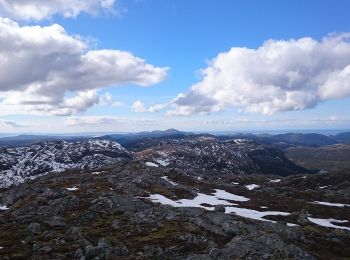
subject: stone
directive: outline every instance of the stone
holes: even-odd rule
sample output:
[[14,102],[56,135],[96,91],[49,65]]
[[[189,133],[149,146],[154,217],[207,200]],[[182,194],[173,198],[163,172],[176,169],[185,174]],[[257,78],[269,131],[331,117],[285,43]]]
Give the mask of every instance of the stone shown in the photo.
[[35,224],[34,222],[30,224],[27,228],[28,231],[33,234],[39,234],[40,232],[40,224],[36,223]]
[[221,205],[216,205],[214,209],[214,211],[219,212],[225,212],[225,206],[220,204]]

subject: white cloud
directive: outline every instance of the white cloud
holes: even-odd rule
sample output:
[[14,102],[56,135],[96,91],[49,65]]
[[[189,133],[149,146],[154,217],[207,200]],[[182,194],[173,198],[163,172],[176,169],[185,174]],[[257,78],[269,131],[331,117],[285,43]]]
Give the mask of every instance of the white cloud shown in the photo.
[[111,94],[107,92],[107,93],[103,94],[105,95],[100,96],[99,104],[102,106],[105,106],[118,107],[123,105],[122,102],[115,100]]
[[[89,50],[87,44],[78,37],[68,35],[62,27],[56,24],[47,27],[33,26],[20,26],[9,19],[0,18],[0,96],[4,99],[0,105],[1,110],[0,114],[12,114],[17,109],[27,113],[68,115],[83,111],[99,102],[97,91],[104,87],[131,84],[142,86],[148,86],[159,83],[166,78],[168,68],[161,68],[148,64],[143,60],[128,52],[116,50]],[[76,93],[76,97],[69,99],[65,98],[67,93]],[[109,97],[101,97],[102,101],[106,102]]]
[[134,102],[131,107],[132,111],[138,113],[143,113],[147,111],[143,102],[139,100],[138,100]]
[[134,102],[131,107],[131,110],[136,113],[152,113],[157,112],[165,108],[168,104],[156,104],[151,106],[147,108],[146,108],[144,103],[142,101],[138,100]]
[[64,125],[70,127],[86,126],[105,125],[110,125],[114,124],[121,125],[125,125],[127,126],[131,124],[134,125],[152,125],[156,123],[158,121],[148,119],[138,118],[125,118],[121,117],[105,116],[85,116],[81,117],[69,117],[64,120]]
[[209,63],[209,66],[201,71],[203,77],[201,81],[191,87],[189,92],[180,94],[177,98],[173,100],[174,109],[168,112],[171,115],[190,115],[196,113],[208,113],[225,110],[230,107],[238,107],[250,112],[265,114],[272,114],[276,112],[307,109],[315,107],[319,103],[327,100],[346,97],[350,96],[350,34],[341,34],[337,35],[330,35],[319,41],[309,38],[303,38],[296,40],[269,40],[257,49],[239,48],[235,47],[227,52],[221,53]]
[[21,124],[11,121],[7,120],[4,120],[0,121],[0,123],[1,123],[5,126],[9,128],[22,128],[28,126],[26,125]]
[[25,20],[29,21],[32,20],[38,21],[44,19],[50,19],[54,14],[59,14],[67,18],[72,18],[76,17],[81,13],[86,13],[92,15],[96,15],[101,12],[114,12],[113,8],[115,4],[116,0],[0,0],[0,14],[9,17],[16,19]]
[[54,108],[51,112],[51,114],[56,115],[64,116],[69,115],[76,114],[80,112],[83,112],[87,110],[87,108],[91,107],[99,103],[99,98],[98,94],[96,90],[91,90],[83,92],[78,92],[77,95],[71,98],[68,98],[64,100],[62,105]]

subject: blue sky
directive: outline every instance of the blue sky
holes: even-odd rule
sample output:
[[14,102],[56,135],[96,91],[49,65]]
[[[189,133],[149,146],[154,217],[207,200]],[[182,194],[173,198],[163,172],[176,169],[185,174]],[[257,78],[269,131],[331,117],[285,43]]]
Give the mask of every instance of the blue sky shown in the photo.
[[[345,69],[350,63],[350,48],[344,48],[344,55],[338,56],[339,46],[349,45],[348,34],[331,47],[330,54],[324,52],[330,41],[323,40],[328,34],[343,35],[350,31],[350,22],[348,18],[349,2],[344,0],[294,1],[239,1],[223,0],[219,1],[187,0],[112,0],[107,8],[96,0],[90,2],[97,5],[76,10],[74,14],[66,13],[71,10],[67,1],[55,1],[63,5],[48,6],[52,12],[42,17],[34,13],[20,13],[11,5],[0,7],[0,14],[14,22],[21,28],[39,26],[43,28],[58,24],[65,30],[65,35],[78,39],[87,45],[82,54],[95,50],[119,50],[133,53],[132,59],[140,58],[153,67],[149,72],[157,79],[141,83],[139,71],[144,69],[145,63],[134,69],[133,79],[117,79],[97,70],[88,74],[100,78],[96,86],[86,89],[84,79],[74,81],[80,88],[67,86],[64,80],[65,89],[55,94],[60,85],[45,88],[45,94],[34,92],[34,86],[39,80],[34,80],[23,87],[10,86],[0,81],[0,100],[6,103],[0,116],[0,132],[113,132],[176,128],[184,130],[215,131],[231,131],[262,129],[316,129],[321,128],[350,129],[350,90],[346,83],[350,78]],[[301,83],[289,89],[269,74],[266,80],[261,80],[267,71],[263,61],[252,69],[257,73],[251,76],[250,72],[236,84],[235,72],[246,71],[247,67],[234,69],[242,64],[257,64],[255,58],[240,49],[229,50],[234,47],[256,50],[269,40],[276,41],[271,46],[287,57],[294,46],[293,38],[297,41],[309,36],[314,42],[300,43],[309,46],[319,43],[310,57],[321,56],[320,60],[326,60],[321,72],[308,75],[299,68],[305,68],[306,61],[301,58],[290,61],[304,79],[299,82],[308,82],[305,87]],[[23,68],[36,68],[35,57],[39,52],[27,54],[33,59],[32,65],[14,66],[6,66],[2,71],[3,77],[18,73],[20,78],[29,76],[23,75]],[[319,82],[325,71],[338,71],[345,83],[337,78],[330,83],[325,79]],[[228,70],[212,77],[200,71],[207,68],[213,71],[224,67]],[[83,96],[81,100],[66,101],[86,91],[93,91],[89,97]],[[64,56],[73,55],[67,47],[56,44]],[[19,36],[25,42],[34,39],[36,35],[23,33]],[[16,103],[20,96],[17,91],[25,91],[29,99]],[[243,86],[257,76],[261,77],[251,86],[247,86],[247,91],[242,91]],[[45,109],[31,106],[45,99]],[[278,98],[269,97],[259,98],[256,94],[261,90],[261,96],[278,94]],[[221,62],[212,63],[220,52],[224,54]],[[282,41],[288,50],[280,50],[277,41]],[[289,98],[289,93],[298,90],[298,97]],[[35,4],[28,0],[26,5],[35,10]],[[309,71],[318,69],[321,65],[314,63]],[[262,51],[252,56],[271,55]],[[277,84],[274,90],[268,89],[272,82]],[[339,57],[345,57],[342,64],[338,64]],[[165,76],[155,69],[164,69]],[[311,81],[321,85],[313,88]],[[0,53],[6,53],[7,49],[3,46]],[[285,72],[280,70],[278,77],[282,77]],[[153,112],[150,106],[159,105]],[[12,38],[3,38],[0,42],[5,42]],[[199,84],[198,88],[192,89],[193,84]],[[234,61],[235,57],[242,57],[240,61]],[[327,80],[338,76],[332,74]],[[184,97],[176,99],[181,92]],[[51,41],[47,46],[53,46]],[[298,99],[306,100],[300,103]],[[139,106],[134,105],[139,100]],[[73,107],[78,103],[79,108]]]

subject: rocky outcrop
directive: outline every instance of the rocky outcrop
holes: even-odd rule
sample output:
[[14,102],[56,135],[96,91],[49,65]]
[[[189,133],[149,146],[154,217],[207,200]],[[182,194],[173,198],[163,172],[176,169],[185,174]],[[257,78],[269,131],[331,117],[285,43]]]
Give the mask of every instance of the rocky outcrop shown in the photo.
[[90,139],[86,140],[72,142],[58,141],[44,142],[34,145],[12,148],[0,148],[0,188],[18,184],[28,179],[32,179],[49,172],[60,172],[66,169],[96,169],[114,162],[124,160],[132,160],[133,156],[129,152],[116,142],[107,140],[101,140]]
[[[350,231],[343,229],[322,227],[310,221],[310,217],[327,219],[332,218],[347,220],[350,216],[349,208],[329,207],[311,203],[327,195],[329,200],[348,203],[347,198],[337,193],[330,194],[327,188],[319,190],[307,190],[294,184],[297,177],[279,179],[275,176],[248,175],[244,176],[208,176],[200,179],[165,167],[151,167],[141,161],[117,162],[110,166],[93,172],[88,170],[70,170],[57,174],[51,173],[15,187],[2,190],[0,194],[0,259],[187,259],[345,259],[350,257],[349,245],[350,239]],[[176,207],[151,201],[150,194],[158,194],[171,201],[192,200],[201,194],[209,196],[205,204],[195,207]],[[267,211],[292,213],[283,215],[268,215],[259,220],[244,212],[265,212]],[[212,205],[213,193],[218,189],[226,192],[221,192],[222,199],[216,205]],[[317,175],[311,176],[297,176],[307,184],[309,178],[317,179]],[[261,189],[249,190],[244,186],[254,183]],[[243,210],[227,214],[230,207]],[[343,222],[336,225],[346,227],[349,223]],[[237,202],[234,194],[240,196]],[[286,225],[293,222],[294,226]]]

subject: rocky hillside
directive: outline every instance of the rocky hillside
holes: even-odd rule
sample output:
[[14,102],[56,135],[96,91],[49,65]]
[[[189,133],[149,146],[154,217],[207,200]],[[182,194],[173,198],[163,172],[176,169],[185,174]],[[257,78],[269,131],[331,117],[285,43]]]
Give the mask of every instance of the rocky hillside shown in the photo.
[[300,165],[309,169],[318,169],[324,171],[329,171],[350,170],[350,144],[337,144],[333,145],[318,147],[292,147],[285,150],[285,153],[288,158],[299,165]]
[[188,176],[181,171],[173,170],[140,161],[124,161],[96,171],[82,170],[70,170],[60,173],[51,173],[15,187],[0,190],[0,259],[7,259],[268,259],[350,259],[350,254],[350,195],[350,173],[303,175],[292,176],[284,178],[270,175],[218,175]]
[[132,159],[132,155],[116,142],[105,140],[94,140],[85,140],[72,142],[60,141],[50,141],[28,146],[9,148],[0,148],[0,187],[6,187],[13,184],[17,184],[27,179],[36,177],[42,174],[53,171],[60,172],[66,169],[79,168],[85,168],[94,169],[121,160],[128,160]]
[[140,148],[135,150],[135,157],[140,159],[147,160],[160,165],[176,169],[180,169],[190,174],[194,174],[198,173],[203,174],[221,173],[228,174],[252,174],[256,173],[269,174],[275,174],[285,176],[292,174],[305,173],[309,172],[305,168],[299,167],[287,159],[282,152],[274,148],[268,147],[243,139],[239,139],[221,140],[213,136],[205,136],[193,136],[182,138],[151,139],[145,139],[140,142]]
[[286,175],[309,172],[304,168],[297,166],[286,158],[282,152],[274,148],[267,147],[253,142],[241,139],[227,140],[223,141],[210,135],[194,135],[183,137],[169,137],[140,139],[137,144],[138,149],[127,150],[115,141],[102,139],[88,139],[77,141],[50,141],[22,147],[0,148],[0,187],[6,187],[20,183],[27,179],[32,179],[52,171],[60,172],[66,169],[80,168],[95,169],[122,160],[131,160],[135,158],[141,159],[173,169],[180,169],[191,175],[202,174],[251,174],[256,173]]

